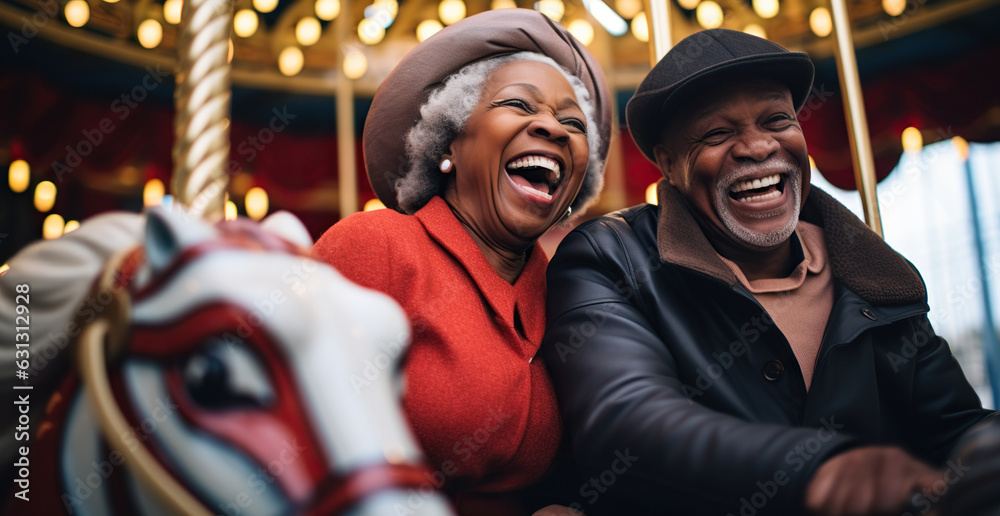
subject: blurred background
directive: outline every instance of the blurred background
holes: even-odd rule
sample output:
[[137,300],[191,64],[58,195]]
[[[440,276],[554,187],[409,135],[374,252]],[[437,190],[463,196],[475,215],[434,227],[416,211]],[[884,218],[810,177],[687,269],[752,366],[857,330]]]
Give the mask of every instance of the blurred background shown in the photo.
[[[639,153],[625,128],[624,107],[650,67],[649,32],[642,0],[235,0],[230,52],[232,71],[231,149],[227,215],[259,218],[280,208],[297,214],[315,238],[333,223],[356,210],[380,208],[365,177],[360,141],[369,104],[378,84],[409,49],[445,26],[484,10],[520,7],[538,10],[566,26],[600,61],[616,98],[616,121],[604,193],[587,215],[595,216],[642,202],[656,202],[652,187],[661,173]],[[847,0],[879,184],[878,189],[886,240],[918,267],[928,284],[933,324],[948,341],[986,404],[993,407],[985,352],[998,347],[994,321],[1000,314],[1000,137],[1000,0]],[[164,201],[170,185],[177,35],[182,0],[0,0],[0,170],[6,171],[7,184],[0,187],[0,264],[33,240],[59,237],[88,217],[111,210],[135,211]],[[818,69],[813,92],[800,115],[814,163],[813,180],[861,215],[833,49],[832,25],[826,0],[669,0],[673,41],[705,28],[721,27],[749,32],[810,55]],[[550,252],[566,230],[557,228],[543,243]]]

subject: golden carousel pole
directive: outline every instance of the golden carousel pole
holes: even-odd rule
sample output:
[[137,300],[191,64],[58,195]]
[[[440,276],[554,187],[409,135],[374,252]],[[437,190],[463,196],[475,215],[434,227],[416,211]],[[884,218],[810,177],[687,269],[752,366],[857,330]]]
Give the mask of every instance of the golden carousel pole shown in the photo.
[[649,38],[649,44],[651,68],[655,66],[672,47],[672,43],[670,27],[670,0],[643,0],[644,8],[647,14],[646,18]]
[[672,42],[670,28],[670,0],[644,0],[644,7],[647,14],[647,20],[649,39],[651,66],[655,66],[659,61],[669,50],[672,46]]
[[834,33],[836,38],[834,49],[841,89],[845,96],[844,107],[849,132],[856,185],[861,195],[866,224],[879,236],[883,237],[876,187],[877,182],[863,99],[845,0],[830,0]]
[[229,125],[230,99],[230,65],[228,59],[230,31],[233,18],[231,1],[223,0],[184,0],[177,47],[178,53],[175,96],[175,139],[173,153],[174,166],[171,188],[176,201],[192,215],[213,222],[224,218],[225,195],[229,177],[226,171],[230,148]]
[[352,32],[351,20],[345,13],[349,12],[350,0],[341,0],[341,14],[334,23],[338,42],[341,68],[337,77],[335,99],[336,110],[338,165],[338,190],[339,200],[338,204],[339,218],[343,219],[358,210],[357,161],[355,146],[354,115],[354,93],[352,79],[346,76],[343,63],[347,53],[344,47]]
[[[225,170],[229,152],[230,67],[228,60],[229,33],[233,18],[230,0],[184,0],[178,42],[178,67],[176,71],[174,167],[172,186],[176,201],[193,216],[212,221],[221,220],[224,215],[224,202],[228,176]],[[85,391],[93,407],[102,433],[114,449],[119,450],[143,485],[157,497],[166,512],[191,516],[210,516],[211,512],[167,471],[145,447],[132,448],[123,438],[132,431],[115,400],[106,370],[105,342],[110,341],[115,347],[114,329],[122,327],[129,318],[129,302],[122,290],[112,288],[118,266],[128,254],[126,250],[114,256],[102,274],[98,288],[119,293],[110,310],[84,329],[80,341],[79,365]]]

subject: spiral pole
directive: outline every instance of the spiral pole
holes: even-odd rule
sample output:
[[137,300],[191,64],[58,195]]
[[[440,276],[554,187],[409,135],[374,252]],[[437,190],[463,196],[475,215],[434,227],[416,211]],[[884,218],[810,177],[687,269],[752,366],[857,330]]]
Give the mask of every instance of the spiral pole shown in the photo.
[[213,222],[224,218],[225,193],[229,178],[226,169],[230,146],[229,121],[231,98],[228,54],[230,33],[233,17],[231,0],[184,0],[177,48],[178,54],[175,95],[175,139],[173,151],[174,167],[171,188],[177,202],[194,216]]

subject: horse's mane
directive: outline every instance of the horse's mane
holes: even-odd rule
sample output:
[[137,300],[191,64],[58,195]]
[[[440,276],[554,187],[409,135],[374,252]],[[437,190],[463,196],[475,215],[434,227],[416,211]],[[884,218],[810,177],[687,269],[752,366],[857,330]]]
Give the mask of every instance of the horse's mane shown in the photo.
[[[139,214],[119,212],[100,215],[87,220],[80,228],[57,239],[36,242],[23,249],[8,262],[10,270],[0,278],[0,334],[10,339],[11,345],[0,348],[0,389],[13,393],[12,385],[23,383],[15,378],[16,362],[14,340],[15,326],[24,326],[23,319],[17,325],[15,307],[17,303],[16,285],[28,285],[29,344],[30,360],[29,377],[26,383],[33,387],[30,393],[33,424],[38,424],[48,399],[69,367],[72,355],[69,345],[77,329],[72,323],[101,269],[114,252],[141,243],[145,217]],[[0,460],[11,460],[16,449],[14,438],[17,417],[4,417],[0,437]]]

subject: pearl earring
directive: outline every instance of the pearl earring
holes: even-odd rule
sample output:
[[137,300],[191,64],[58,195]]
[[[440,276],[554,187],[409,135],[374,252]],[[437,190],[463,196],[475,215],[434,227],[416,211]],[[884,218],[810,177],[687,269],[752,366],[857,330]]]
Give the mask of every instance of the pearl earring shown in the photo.
[[443,159],[440,164],[439,166],[440,170],[444,173],[447,173],[451,171],[452,167],[452,161],[449,159]]

